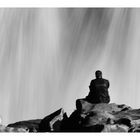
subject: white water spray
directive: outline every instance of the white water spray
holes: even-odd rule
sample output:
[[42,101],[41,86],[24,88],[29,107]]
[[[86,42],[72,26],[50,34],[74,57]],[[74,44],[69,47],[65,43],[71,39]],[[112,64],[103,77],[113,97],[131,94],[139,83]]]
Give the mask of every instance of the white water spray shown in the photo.
[[139,98],[140,86],[140,66],[139,62],[140,58],[139,52],[140,38],[140,31],[139,27],[140,19],[140,9],[87,9],[83,8],[77,9],[46,9],[41,8],[39,9],[18,9],[0,9],[0,89],[0,114],[3,118],[2,122],[6,124],[27,119],[42,118],[62,107],[68,112],[72,112],[75,107],[75,99],[85,97],[88,93],[88,87],[91,79],[93,79],[95,70],[100,69],[103,71],[103,76],[110,81],[110,94],[112,102],[129,104],[133,107],[140,107]]

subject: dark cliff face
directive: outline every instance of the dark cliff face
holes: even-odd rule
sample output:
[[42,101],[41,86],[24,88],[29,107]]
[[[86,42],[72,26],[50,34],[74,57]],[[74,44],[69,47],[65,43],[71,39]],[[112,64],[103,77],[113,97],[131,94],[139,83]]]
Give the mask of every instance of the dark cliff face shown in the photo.
[[17,122],[13,124],[10,124],[6,127],[5,127],[1,125],[0,128],[0,132],[140,132],[140,109],[133,109],[130,107],[126,105],[118,105],[114,103],[107,104],[105,103],[96,104],[92,104],[86,101],[81,100],[78,104],[78,108],[68,117],[67,116],[63,109],[60,109],[42,119],[32,120]]

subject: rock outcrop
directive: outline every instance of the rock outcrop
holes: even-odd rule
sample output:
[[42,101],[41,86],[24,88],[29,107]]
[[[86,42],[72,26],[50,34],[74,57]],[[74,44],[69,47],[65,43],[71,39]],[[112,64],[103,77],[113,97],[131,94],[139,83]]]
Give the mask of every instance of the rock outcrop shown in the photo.
[[79,113],[79,117],[77,120],[81,130],[85,131],[88,129],[89,131],[93,131],[93,128],[98,126],[98,129],[100,126],[100,129],[96,130],[96,132],[132,132],[139,131],[140,121],[140,109],[132,109],[131,107],[124,105],[118,105],[114,103],[107,104],[103,103],[97,104],[92,104],[84,100],[78,100],[76,103],[77,110],[76,110],[78,115]]
[[39,130],[39,125],[41,121],[41,119],[35,119],[37,120],[32,120],[22,121],[11,124],[10,124],[6,127],[11,128],[15,128],[20,131],[21,128],[25,130],[27,131],[25,132],[38,132]]
[[133,109],[129,106],[125,105],[124,104],[120,105],[113,103],[108,104],[106,103],[93,104],[88,102],[85,100],[80,99],[76,101],[76,108],[68,118],[67,115],[62,108],[47,116],[42,119],[23,121],[12,124],[10,124],[6,127],[1,125],[0,128],[0,132],[140,132],[140,109]]
[[39,125],[39,132],[52,132],[50,131],[56,132],[60,132],[62,129],[62,121],[66,119],[64,118],[67,118],[66,113],[64,113],[64,111],[62,108],[53,113],[48,116],[47,116],[41,120],[40,124]]

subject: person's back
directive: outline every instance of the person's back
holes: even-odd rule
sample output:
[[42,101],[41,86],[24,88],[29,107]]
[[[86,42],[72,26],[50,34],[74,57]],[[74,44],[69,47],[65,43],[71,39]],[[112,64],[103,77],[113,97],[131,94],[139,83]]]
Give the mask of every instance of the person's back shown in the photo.
[[89,87],[90,91],[88,96],[86,98],[89,102],[94,103],[108,103],[110,102],[110,98],[108,92],[109,85],[109,81],[105,79],[102,78],[102,72],[98,70],[97,72],[96,70],[95,77],[96,75],[96,79],[92,80]]

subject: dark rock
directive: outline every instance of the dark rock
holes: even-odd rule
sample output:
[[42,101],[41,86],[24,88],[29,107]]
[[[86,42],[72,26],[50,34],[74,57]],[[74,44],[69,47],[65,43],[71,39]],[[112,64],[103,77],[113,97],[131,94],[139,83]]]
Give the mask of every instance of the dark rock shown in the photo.
[[96,125],[91,126],[87,127],[84,127],[80,129],[82,133],[83,132],[102,132],[104,128],[104,125],[102,124],[98,124]]
[[132,132],[140,132],[140,128],[136,129]]
[[43,119],[41,121],[39,125],[39,132],[53,132],[51,131],[55,132],[58,132],[59,131],[60,133],[61,129],[61,123],[64,118],[64,115],[66,118],[66,114],[65,116],[62,108],[58,110],[48,116],[47,116]]
[[132,126],[131,121],[130,119],[126,118],[122,118],[118,119],[115,123],[116,124],[125,125],[129,127],[131,127]]
[[11,124],[10,124],[6,127],[10,128],[8,127],[13,128],[22,128],[28,130],[30,131],[28,132],[35,132],[33,131],[37,132],[39,128],[39,124],[41,121],[41,119],[35,119],[37,120],[32,120],[22,121]]
[[76,110],[70,115],[70,116],[67,122],[67,127],[68,125],[67,130],[71,132],[76,132],[80,130],[81,126],[82,117],[81,117],[79,112]]
[[118,105],[118,107],[121,108],[121,111],[131,110],[132,108],[131,107],[124,104]]
[[61,131],[62,132],[67,132],[68,130],[68,125],[69,127],[68,122],[68,117],[66,113],[64,113],[63,116],[63,118],[60,125]]
[[138,125],[139,126],[134,126],[130,128],[128,132],[140,132],[140,126]]

